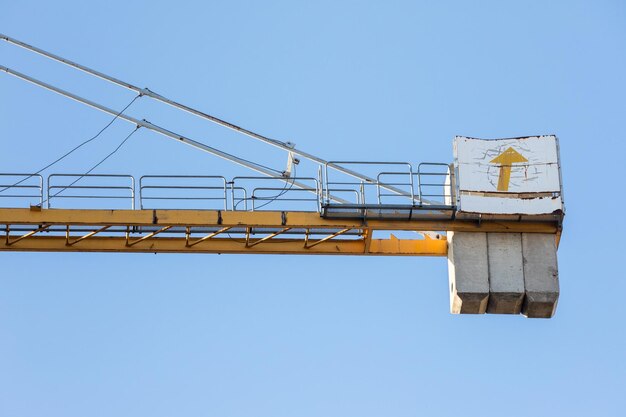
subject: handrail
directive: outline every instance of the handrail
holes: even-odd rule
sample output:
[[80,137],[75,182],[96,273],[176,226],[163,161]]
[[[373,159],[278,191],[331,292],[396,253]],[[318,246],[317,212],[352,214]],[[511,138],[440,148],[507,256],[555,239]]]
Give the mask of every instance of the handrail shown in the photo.
[[[274,201],[316,201],[316,206],[319,207],[320,184],[316,178],[310,177],[290,177],[291,183],[287,183],[281,187],[257,187],[253,188],[249,199],[246,194],[244,198],[252,201],[252,211],[255,211],[257,208],[254,203],[255,199],[261,199],[269,202]],[[250,181],[253,182],[262,181],[266,184],[279,180],[273,178],[249,176],[238,176],[233,178],[231,182],[233,191],[238,182]],[[308,191],[316,196],[313,198],[290,198],[282,196],[295,191]],[[273,190],[277,192],[276,196],[265,198],[259,198],[254,192],[258,190]],[[297,181],[304,185],[298,188],[294,188],[290,185]],[[233,210],[237,210],[237,206],[244,200],[241,199],[235,204],[233,196]]]
[[[52,198],[67,198],[82,199],[86,198],[103,199],[129,199],[131,203],[131,209],[135,210],[135,180],[133,176],[121,174],[49,174],[47,181],[47,207],[51,208]],[[84,178],[122,178],[130,180],[130,186],[125,186],[89,185],[73,185]],[[62,196],[60,194],[67,190],[77,190],[75,189],[92,190],[126,190],[130,191],[130,196],[108,195],[68,195]],[[52,180],[59,177],[72,178],[78,178],[70,184],[57,185],[53,185]],[[52,190],[60,190],[53,194]]]
[[[20,178],[17,182],[12,182],[8,184],[0,184],[0,198],[38,198],[40,207],[43,203],[44,194],[43,187],[43,179],[42,175],[34,173],[0,173],[0,177],[4,177],[9,178],[13,177]],[[20,189],[21,190],[29,190],[34,188],[39,190],[39,194],[19,194]],[[30,178],[35,178],[39,180],[37,185],[22,184]],[[4,192],[10,190],[19,193],[17,194],[3,194]]]
[[[271,178],[256,176],[238,176],[229,181],[225,177],[216,175],[146,175],[139,177],[138,196],[136,198],[135,179],[132,175],[118,174],[51,174],[46,178],[38,174],[18,174],[0,173],[0,183],[3,177],[35,178],[40,185],[19,182],[0,186],[0,197],[37,198],[40,206],[46,203],[50,209],[55,199],[89,199],[107,199],[130,200],[131,209],[138,205],[140,209],[149,209],[157,207],[146,207],[147,201],[219,201],[223,210],[259,210],[261,200],[266,204],[273,201],[294,202],[313,202],[320,214],[327,212],[327,208],[344,210],[353,208],[372,209],[393,209],[403,207],[421,209],[446,210],[453,206],[448,200],[452,193],[449,179],[451,174],[448,163],[419,163],[416,173],[410,164],[405,162],[366,162],[350,161],[355,164],[405,166],[407,171],[380,171],[372,182],[342,181],[329,178],[327,171],[318,170],[318,177]],[[40,189],[36,195],[13,192],[2,194],[9,190],[27,190]],[[407,197],[406,201],[398,203],[384,201],[385,197]],[[101,180],[127,178],[127,183],[106,183]],[[400,187],[404,194],[385,193],[391,187]],[[424,205],[422,199],[435,196],[437,202]],[[297,181],[301,184],[301,188],[291,188],[290,184]],[[354,202],[349,195],[347,200],[340,197],[342,193],[353,195]],[[431,192],[433,187],[440,187],[442,192]],[[302,196],[301,191],[310,193],[310,197]],[[395,177],[409,177],[405,179],[392,179]],[[65,177],[67,181],[54,181]],[[272,191],[276,195],[263,195]],[[375,204],[370,198],[376,195]],[[126,190],[129,195],[119,195]],[[216,207],[203,207],[210,210]],[[186,207],[173,207],[180,210]],[[280,186],[274,185],[279,180]]]
[[406,162],[372,161],[330,161],[324,166],[325,181],[324,183],[326,192],[324,195],[325,202],[328,203],[333,199],[328,190],[332,185],[351,185],[360,187],[361,203],[365,205],[365,186],[376,186],[377,190],[377,197],[380,201],[380,187],[400,196],[404,196],[411,199],[412,203],[415,199],[412,186],[410,192],[400,189],[392,185],[380,182],[379,176],[375,178],[370,178],[366,181],[354,182],[356,181],[331,181],[329,178],[329,168],[334,169],[339,165],[371,165],[394,166],[403,166],[407,167],[409,177],[412,178],[412,167],[410,163]]
[[[440,197],[444,199],[452,195],[451,185],[446,186],[446,179],[449,179],[450,173],[450,168],[449,164],[441,163],[436,163],[424,162],[418,164],[417,176],[418,184],[418,193],[420,201],[424,197]],[[423,187],[443,187],[443,194],[425,194],[423,191]],[[435,177],[443,177],[443,181],[440,183],[426,183],[422,182],[422,176]],[[424,172],[421,167],[445,167],[446,172]]]
[[[194,200],[209,201],[219,200],[223,201],[223,206],[224,210],[228,210],[227,197],[227,182],[224,176],[200,175],[145,175],[140,177],[139,186],[140,209],[144,209],[144,200],[158,200],[163,201],[167,200],[184,201],[190,201]],[[186,197],[158,195],[150,195],[146,196],[145,190],[166,190],[170,191],[177,190],[200,191],[218,190],[222,191],[222,197],[210,197],[206,196]],[[219,180],[222,186],[194,185],[145,185],[144,183],[155,179],[192,180]]]

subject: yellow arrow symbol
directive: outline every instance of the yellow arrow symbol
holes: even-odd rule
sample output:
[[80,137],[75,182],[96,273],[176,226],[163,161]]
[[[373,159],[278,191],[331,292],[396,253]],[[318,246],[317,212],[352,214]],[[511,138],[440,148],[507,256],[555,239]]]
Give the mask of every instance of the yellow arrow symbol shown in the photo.
[[511,169],[513,163],[517,163],[528,162],[528,160],[523,156],[511,147],[503,152],[497,157],[490,161],[492,163],[500,164],[500,170],[497,188],[498,191],[508,191],[510,179]]

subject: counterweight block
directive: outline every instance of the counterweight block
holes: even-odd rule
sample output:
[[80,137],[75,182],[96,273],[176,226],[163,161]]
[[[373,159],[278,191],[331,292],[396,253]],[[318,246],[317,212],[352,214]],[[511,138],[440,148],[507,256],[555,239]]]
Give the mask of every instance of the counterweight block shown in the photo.
[[448,234],[448,254],[451,313],[456,314],[517,314],[521,313],[530,318],[550,318],[555,314],[559,293],[558,271],[556,251],[555,235],[539,233],[489,233],[457,232]]

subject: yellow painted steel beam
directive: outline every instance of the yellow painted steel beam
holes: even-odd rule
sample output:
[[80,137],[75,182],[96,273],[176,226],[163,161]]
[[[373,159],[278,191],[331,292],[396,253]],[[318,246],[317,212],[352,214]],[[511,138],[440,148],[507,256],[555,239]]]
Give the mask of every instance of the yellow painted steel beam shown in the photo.
[[29,225],[78,225],[101,226],[141,226],[230,227],[273,228],[333,229],[337,230],[348,229],[432,231],[485,232],[558,233],[558,228],[556,222],[524,222],[485,220],[481,222],[462,220],[398,220],[324,219],[316,212],[296,212],[266,211],[250,212],[202,210],[88,210],[46,209],[13,209],[1,208],[0,213],[0,224],[10,225],[14,224]]
[[[69,244],[65,236],[45,236],[38,235],[25,238],[17,242],[7,245],[5,241],[0,241],[0,251],[88,252],[170,253],[266,254],[331,255],[382,255],[405,256],[447,256],[447,241],[442,239],[405,240],[396,238],[392,235],[389,239],[372,239],[368,242],[364,239],[331,239],[324,241],[309,240],[309,247],[305,246],[304,239],[281,239],[275,238],[264,241],[260,239],[251,239],[247,246],[246,239],[216,238],[199,241],[192,246],[188,246],[186,238],[154,237],[128,245],[125,237],[91,236]],[[70,240],[81,236],[70,236]]]

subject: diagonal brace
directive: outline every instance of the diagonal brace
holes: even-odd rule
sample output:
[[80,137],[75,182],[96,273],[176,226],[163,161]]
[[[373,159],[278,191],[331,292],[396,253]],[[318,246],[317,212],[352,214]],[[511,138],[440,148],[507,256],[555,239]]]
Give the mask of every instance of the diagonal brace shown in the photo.
[[189,234],[187,234],[186,247],[191,247],[197,244],[207,240],[211,239],[216,236],[229,230],[233,227],[231,226],[227,227],[225,227],[203,237],[192,242],[189,241]]
[[132,246],[138,243],[151,238],[158,234],[168,230],[172,228],[173,226],[169,225],[171,226],[166,226],[156,231],[152,232],[147,235],[140,238],[131,242],[127,240],[126,245],[128,246]]
[[67,246],[71,246],[83,240],[93,236],[101,232],[105,231],[111,227],[111,225],[107,225],[99,229],[88,233],[82,236],[71,242],[69,240],[69,225],[67,229],[68,235],[67,234],[66,244]]
[[246,247],[252,247],[258,244],[271,239],[291,229],[292,228],[284,228],[280,230],[267,236],[256,241],[252,243],[249,242],[249,239],[246,243]]
[[305,248],[308,249],[320,244],[333,238],[343,234],[353,229],[349,228],[346,228],[339,231],[331,235],[325,237],[319,240],[318,240],[311,244],[307,244],[305,241]]
[[10,239],[9,232],[7,228],[6,242],[6,245],[9,246],[31,236],[48,229],[50,225],[42,225],[37,229],[27,233],[23,235],[12,241]]

